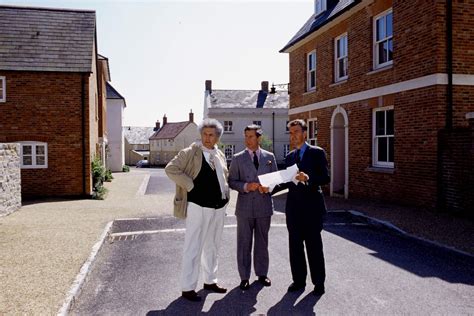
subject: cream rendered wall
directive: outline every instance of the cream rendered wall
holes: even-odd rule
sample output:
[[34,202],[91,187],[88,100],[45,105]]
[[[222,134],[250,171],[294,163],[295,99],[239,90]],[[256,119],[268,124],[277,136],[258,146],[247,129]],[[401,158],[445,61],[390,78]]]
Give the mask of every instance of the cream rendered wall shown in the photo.
[[193,122],[185,127],[178,136],[173,139],[164,139],[154,140],[150,141],[150,163],[154,165],[161,165],[166,164],[181,150],[187,147],[192,143],[201,138],[197,129],[197,125]]
[[125,151],[123,130],[122,126],[123,124],[123,115],[125,104],[122,99],[107,99],[107,124],[108,142],[108,146],[109,150],[107,156],[107,163],[108,167],[111,171],[116,172],[122,171],[122,168],[125,163]]

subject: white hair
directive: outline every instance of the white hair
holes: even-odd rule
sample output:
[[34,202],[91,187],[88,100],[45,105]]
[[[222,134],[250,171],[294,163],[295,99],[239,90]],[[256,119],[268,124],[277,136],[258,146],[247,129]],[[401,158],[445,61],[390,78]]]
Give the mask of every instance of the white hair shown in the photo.
[[221,123],[217,120],[212,118],[205,118],[199,123],[197,127],[200,134],[202,134],[203,127],[204,128],[215,128],[218,138],[219,136],[220,138],[223,132],[223,127]]

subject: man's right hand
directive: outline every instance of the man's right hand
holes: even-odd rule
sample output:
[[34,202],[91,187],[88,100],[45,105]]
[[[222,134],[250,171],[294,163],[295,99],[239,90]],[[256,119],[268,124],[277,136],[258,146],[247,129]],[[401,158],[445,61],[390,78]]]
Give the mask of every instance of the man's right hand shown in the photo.
[[261,184],[253,182],[251,183],[247,183],[247,191],[252,192],[258,190],[258,189],[260,185]]

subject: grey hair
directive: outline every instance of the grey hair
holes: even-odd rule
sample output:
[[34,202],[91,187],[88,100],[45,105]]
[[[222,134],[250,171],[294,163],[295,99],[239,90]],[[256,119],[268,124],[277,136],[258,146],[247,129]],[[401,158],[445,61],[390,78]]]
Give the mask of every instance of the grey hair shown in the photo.
[[215,128],[218,138],[219,136],[220,138],[223,133],[223,127],[221,123],[217,120],[212,118],[205,118],[199,123],[197,128],[198,128],[199,133],[202,134],[202,130],[205,128]]

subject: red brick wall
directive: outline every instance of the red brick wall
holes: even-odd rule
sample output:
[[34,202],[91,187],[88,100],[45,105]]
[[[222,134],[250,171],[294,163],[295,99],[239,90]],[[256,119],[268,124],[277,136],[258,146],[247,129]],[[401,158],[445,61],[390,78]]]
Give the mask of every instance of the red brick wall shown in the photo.
[[[21,172],[23,197],[39,196],[62,196],[79,195],[83,194],[83,181],[82,143],[81,131],[82,127],[81,92],[81,74],[65,73],[16,72],[0,71],[0,75],[6,76],[7,103],[0,103],[0,142],[35,141],[46,142],[48,146],[48,169],[22,169]],[[87,174],[90,173],[90,160],[87,164]],[[88,93],[88,80],[86,80],[85,92]],[[88,108],[88,98],[84,103]],[[90,184],[86,188],[90,194]],[[90,182],[89,174],[86,181]],[[87,139],[86,147],[90,144]]]

